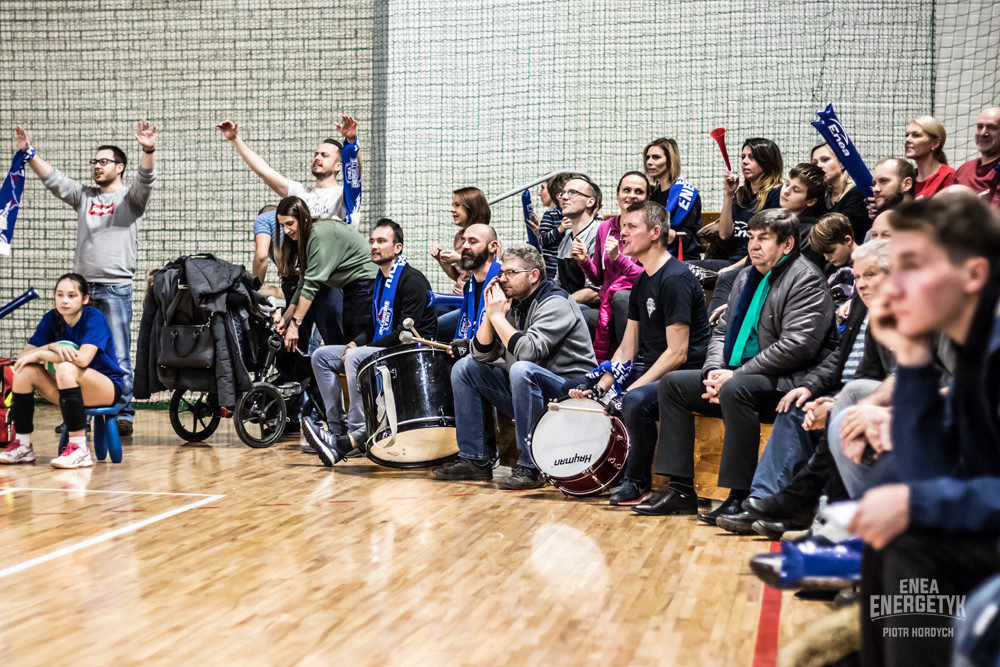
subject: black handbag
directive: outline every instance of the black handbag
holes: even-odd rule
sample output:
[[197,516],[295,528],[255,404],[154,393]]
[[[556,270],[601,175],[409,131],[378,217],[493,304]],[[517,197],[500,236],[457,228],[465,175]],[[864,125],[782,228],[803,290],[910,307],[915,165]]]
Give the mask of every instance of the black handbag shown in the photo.
[[158,361],[159,365],[168,368],[211,368],[214,363],[214,354],[215,348],[214,339],[209,328],[211,320],[202,325],[164,325],[159,336],[159,350]]

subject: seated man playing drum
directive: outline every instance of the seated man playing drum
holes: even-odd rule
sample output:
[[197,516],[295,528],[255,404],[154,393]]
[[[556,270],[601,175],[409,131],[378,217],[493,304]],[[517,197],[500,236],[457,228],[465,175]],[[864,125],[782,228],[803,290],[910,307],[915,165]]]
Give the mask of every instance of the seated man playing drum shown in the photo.
[[559,397],[566,381],[580,380],[596,361],[589,333],[578,306],[566,292],[547,279],[544,259],[535,247],[523,243],[510,245],[503,253],[501,271],[484,289],[485,314],[472,342],[472,354],[459,360],[452,369],[451,378],[455,402],[456,432],[460,458],[433,472],[435,477],[442,480],[492,480],[492,465],[496,452],[487,450],[485,402],[514,419],[516,438],[520,455],[511,477],[503,480],[498,486],[507,489],[529,489],[543,486],[544,482],[527,449],[528,432],[544,410],[547,400]]
[[[373,289],[372,319],[367,329],[346,345],[331,345],[318,348],[311,357],[312,367],[325,404],[328,430],[324,429],[311,416],[303,419],[305,436],[326,466],[332,466],[354,448],[362,444],[367,436],[362,400],[358,387],[357,370],[366,358],[380,349],[400,344],[399,334],[404,330],[403,320],[412,319],[421,335],[431,339],[436,333],[436,316],[432,308],[428,307],[430,285],[426,277],[403,258],[403,232],[399,224],[384,217],[376,223],[370,238],[371,261],[377,265],[380,271]],[[346,432],[343,432],[343,412],[341,391],[337,376],[341,372],[346,374],[349,398]]]
[[[628,321],[622,342],[612,358],[611,367],[621,377],[629,362],[635,362],[630,374],[620,382],[628,390],[613,397],[607,404],[607,414],[621,417],[628,431],[630,446],[623,483],[610,496],[610,505],[632,505],[647,499],[651,488],[651,466],[657,438],[656,422],[659,418],[658,385],[664,375],[678,369],[701,369],[711,335],[703,290],[697,278],[684,264],[672,257],[667,248],[670,227],[667,211],[656,202],[638,202],[629,206],[621,219],[621,251],[639,261],[645,270],[634,281],[629,300]],[[600,373],[600,367],[588,375],[601,378],[592,389],[576,388],[569,392],[571,397],[603,397],[616,381],[612,371]]]

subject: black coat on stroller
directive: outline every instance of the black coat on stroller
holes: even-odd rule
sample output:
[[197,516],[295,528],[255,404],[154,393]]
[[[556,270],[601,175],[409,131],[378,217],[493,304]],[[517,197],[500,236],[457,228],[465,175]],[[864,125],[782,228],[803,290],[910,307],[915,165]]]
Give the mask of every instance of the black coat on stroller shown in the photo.
[[260,357],[263,346],[245,341],[269,317],[262,308],[266,301],[256,289],[256,280],[241,266],[205,254],[181,257],[167,264],[156,274],[145,298],[140,327],[135,374],[135,398],[143,399],[158,391],[180,389],[209,392],[215,395],[219,406],[232,409],[241,393],[252,387],[251,372],[263,362]]

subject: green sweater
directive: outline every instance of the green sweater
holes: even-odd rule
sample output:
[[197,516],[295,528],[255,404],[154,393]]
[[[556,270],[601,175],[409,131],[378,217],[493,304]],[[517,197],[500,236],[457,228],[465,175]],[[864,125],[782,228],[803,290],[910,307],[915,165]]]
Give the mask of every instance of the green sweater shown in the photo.
[[300,296],[313,301],[322,283],[335,288],[340,288],[357,280],[373,278],[378,271],[378,266],[370,261],[370,247],[364,238],[357,232],[342,222],[334,220],[315,220],[313,224],[307,247],[307,267],[299,279],[298,287],[291,304],[298,304]]

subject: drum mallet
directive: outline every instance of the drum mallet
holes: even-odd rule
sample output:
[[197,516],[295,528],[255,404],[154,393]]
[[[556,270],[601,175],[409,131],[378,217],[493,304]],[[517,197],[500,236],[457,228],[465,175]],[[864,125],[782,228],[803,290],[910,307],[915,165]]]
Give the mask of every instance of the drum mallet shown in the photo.
[[410,331],[404,331],[399,334],[400,342],[406,344],[415,342],[424,344],[434,348],[445,350],[449,349],[448,345],[414,336]]
[[601,408],[592,408],[576,406],[571,406],[563,405],[557,402],[550,402],[546,408],[550,411],[560,411],[560,410],[581,412],[605,414],[605,410]]
[[408,329],[411,331],[414,337],[419,340],[421,338],[419,332],[415,328],[415,321],[411,318],[405,318],[402,323],[403,328]]

